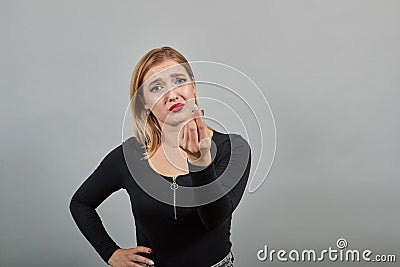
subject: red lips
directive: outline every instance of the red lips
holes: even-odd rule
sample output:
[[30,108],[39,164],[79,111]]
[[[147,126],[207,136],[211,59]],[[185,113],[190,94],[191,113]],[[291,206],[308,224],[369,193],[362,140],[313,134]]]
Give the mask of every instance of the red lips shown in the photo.
[[175,103],[177,104],[173,104],[169,109],[170,111],[174,109],[176,107],[185,105],[182,103]]

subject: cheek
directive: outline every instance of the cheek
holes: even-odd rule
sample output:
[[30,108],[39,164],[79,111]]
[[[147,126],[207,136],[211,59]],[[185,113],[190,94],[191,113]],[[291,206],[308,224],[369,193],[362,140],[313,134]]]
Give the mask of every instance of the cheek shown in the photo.
[[160,99],[158,95],[154,94],[148,94],[150,95],[146,95],[146,101],[147,105],[149,105],[152,109],[156,107],[160,103]]
[[152,111],[158,116],[164,117],[167,113],[165,105],[161,102],[163,101],[158,101],[153,107]]
[[193,87],[189,85],[182,88],[181,92],[184,97],[188,100],[191,98],[195,98],[194,97]]

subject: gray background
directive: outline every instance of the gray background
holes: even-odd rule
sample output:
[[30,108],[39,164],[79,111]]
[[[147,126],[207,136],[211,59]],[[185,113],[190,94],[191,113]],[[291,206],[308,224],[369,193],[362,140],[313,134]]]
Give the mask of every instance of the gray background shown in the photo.
[[[266,181],[255,194],[246,193],[233,217],[232,240],[237,266],[306,266],[310,264],[263,262],[257,261],[256,252],[265,245],[274,249],[309,249],[322,250],[334,245],[339,237],[347,238],[350,248],[362,250],[367,248],[376,253],[399,255],[399,169],[400,133],[398,123],[399,105],[400,1],[261,1],[257,2],[207,1],[170,1],[141,3],[129,1],[1,1],[1,95],[0,222],[0,266],[105,266],[103,262],[76,227],[69,212],[68,205],[72,194],[109,151],[121,142],[121,124],[128,100],[131,72],[138,59],[151,48],[169,45],[179,50],[190,60],[211,60],[234,66],[250,76],[260,87],[269,100],[276,122],[278,137],[275,161]],[[135,247],[134,224],[128,196],[123,190],[114,194],[98,208],[105,227],[120,246]],[[347,265],[338,261],[335,266]],[[327,260],[321,265],[332,264]]]

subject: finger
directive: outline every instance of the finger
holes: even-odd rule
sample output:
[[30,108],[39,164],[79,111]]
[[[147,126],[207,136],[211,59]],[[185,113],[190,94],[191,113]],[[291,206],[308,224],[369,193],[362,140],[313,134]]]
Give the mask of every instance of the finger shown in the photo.
[[189,138],[188,131],[188,124],[189,123],[185,124],[182,130],[183,134],[183,136],[180,146],[180,148],[186,152],[187,154],[191,153],[188,149]]
[[208,138],[208,134],[207,127],[205,122],[204,117],[201,110],[195,110],[194,113],[194,119],[197,125],[197,129],[199,138],[199,142],[205,138]]
[[141,267],[146,266],[148,265],[144,265],[137,263],[134,262],[130,263],[131,264],[127,266],[131,267]]
[[197,126],[195,122],[193,121],[192,120],[189,124],[188,129],[189,127],[189,138],[190,144],[188,149],[192,151],[192,153],[197,153],[199,148],[199,140]]
[[179,143],[179,147],[183,149],[184,150],[186,150],[187,140],[186,127],[187,125],[186,124],[182,127],[181,131]]
[[132,250],[134,254],[136,254],[140,252],[147,253],[152,253],[152,252],[151,248],[146,247],[142,246],[138,246],[132,249]]
[[134,255],[130,260],[132,260],[134,262],[140,263],[144,263],[149,265],[153,265],[155,263],[152,260],[142,256],[138,255]]
[[189,139],[188,128],[188,124],[185,125],[184,134],[184,148],[187,149],[188,147]]

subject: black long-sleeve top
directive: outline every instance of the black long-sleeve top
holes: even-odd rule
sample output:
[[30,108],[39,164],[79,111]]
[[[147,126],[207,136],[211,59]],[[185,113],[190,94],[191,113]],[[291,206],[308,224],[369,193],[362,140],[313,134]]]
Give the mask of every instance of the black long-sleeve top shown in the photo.
[[[200,167],[193,165],[188,161],[189,172],[176,178],[178,187],[175,191],[176,204],[173,204],[173,192],[170,188],[173,178],[158,174],[143,157],[144,149],[133,136],[109,152],[94,171],[81,185],[74,194],[70,202],[70,211],[79,229],[86,238],[106,263],[115,251],[120,248],[106,231],[96,210],[101,203],[113,193],[123,188],[129,195],[135,221],[137,245],[149,247],[155,252],[151,254],[139,254],[155,261],[156,267],[184,266],[203,267],[212,265],[221,260],[231,249],[230,234],[232,214],[242,197],[248,180],[251,162],[251,152],[250,147],[246,140],[237,134],[226,134],[213,130],[212,163],[205,167]],[[208,184],[212,186],[203,191],[192,191],[193,199],[190,203],[187,192],[181,190]],[[210,196],[223,196],[210,202]],[[203,205],[191,205],[199,202]]]

